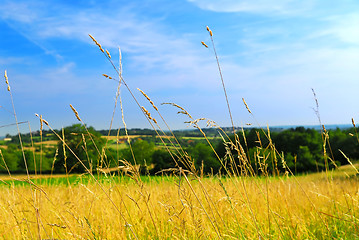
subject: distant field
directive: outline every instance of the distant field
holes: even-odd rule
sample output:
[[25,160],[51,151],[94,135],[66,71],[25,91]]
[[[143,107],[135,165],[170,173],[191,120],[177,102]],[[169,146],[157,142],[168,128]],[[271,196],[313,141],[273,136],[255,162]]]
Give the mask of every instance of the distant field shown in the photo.
[[115,144],[117,143],[110,144],[112,143],[108,144],[107,143],[107,148],[118,150],[120,150],[124,149],[128,147],[127,144],[123,143]]
[[33,144],[37,145],[41,145],[39,144],[45,145],[49,145],[49,146],[53,145],[57,145],[59,142],[60,141],[52,140],[48,140],[50,141],[36,142]]
[[133,139],[142,137],[146,137],[149,135],[129,135],[128,137],[126,136],[102,136],[104,138],[110,140],[117,140],[115,139],[122,140],[127,140],[128,138]]
[[[186,139],[195,140],[206,139],[203,137],[187,137],[185,136],[181,138]],[[221,137],[217,136],[219,137],[212,137],[210,136],[206,138],[211,139],[221,139]]]

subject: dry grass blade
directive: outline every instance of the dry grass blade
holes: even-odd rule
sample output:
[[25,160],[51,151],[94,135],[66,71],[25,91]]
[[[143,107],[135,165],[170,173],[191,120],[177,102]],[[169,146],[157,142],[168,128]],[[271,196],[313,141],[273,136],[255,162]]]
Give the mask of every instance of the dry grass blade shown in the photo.
[[137,90],[141,92],[143,95],[150,103],[155,110],[158,111],[158,109],[153,102],[148,96],[146,93],[141,90],[142,89],[137,88]]
[[208,48],[208,45],[202,41],[201,40],[201,44],[205,47]]
[[242,98],[242,100],[247,110],[251,115],[252,113],[247,104],[244,98]]
[[107,49],[105,50],[107,55],[111,60],[111,56],[108,50]]
[[7,83],[7,89],[10,93],[10,86],[8,80],[7,71],[5,70],[4,74],[5,80],[6,85]]
[[103,76],[109,79],[114,79],[106,74],[102,74]]
[[209,33],[211,37],[213,37],[213,33],[212,32],[209,28],[210,27],[206,26],[206,29]]
[[156,125],[157,123],[156,119],[151,116],[151,115],[147,110],[147,109],[142,106],[143,107],[141,107],[143,111],[149,119],[153,121]]
[[78,113],[74,107],[70,104],[70,106],[76,117],[78,121],[82,122],[81,118],[80,118]]
[[338,150],[345,158],[348,162],[353,168],[353,170],[354,168],[356,172],[359,176],[359,171],[358,170],[352,162],[353,161],[349,161],[351,160],[346,156],[344,152],[342,152],[339,148]]
[[178,112],[178,114],[182,114],[186,115],[191,119],[193,120],[193,117],[182,107],[174,103],[161,103],[161,105],[171,105],[175,107],[180,109],[181,111]]
[[98,43],[96,39],[90,34],[89,35],[89,36],[93,41],[99,48],[101,51],[101,52],[105,53],[105,52],[100,43]]
[[43,116],[36,113],[34,114],[40,119],[41,123],[45,123],[45,125],[49,126],[49,124],[46,120],[41,117]]
[[231,123],[233,130],[233,134],[235,134],[235,127],[233,119],[229,102],[225,85],[223,77],[221,68],[218,57],[215,46],[213,38],[213,34],[211,30],[210,30],[208,26],[206,26],[206,28],[210,36],[212,44],[213,50],[216,60],[218,69],[220,76],[221,81],[227,105],[227,110],[228,108],[229,115],[231,122]]

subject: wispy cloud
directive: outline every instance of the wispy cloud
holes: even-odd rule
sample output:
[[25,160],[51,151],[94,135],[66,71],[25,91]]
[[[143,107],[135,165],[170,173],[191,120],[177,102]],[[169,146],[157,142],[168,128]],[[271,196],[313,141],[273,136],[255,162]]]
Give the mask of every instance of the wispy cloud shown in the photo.
[[0,6],[1,18],[4,20],[10,20],[15,19],[20,22],[25,23],[32,23],[37,19],[38,15],[41,11],[41,9],[37,3],[25,1],[20,2],[8,1],[5,0]]
[[336,15],[322,19],[328,23],[328,27],[324,28],[323,30],[316,33],[316,36],[331,37],[336,39],[344,43],[353,44],[359,46],[359,27],[358,29],[359,23],[359,14],[357,11],[353,11],[353,13]]
[[[4,6],[2,12],[6,7],[7,14],[4,18],[13,24],[21,24],[19,31],[35,44],[40,46],[47,52],[51,52],[59,58],[59,50],[48,42],[52,39],[65,39],[77,40],[89,44],[93,44],[87,34],[92,34],[104,47],[116,53],[119,45],[130,63],[129,66],[133,69],[141,69],[142,72],[159,71],[166,73],[177,74],[185,72],[191,73],[197,71],[198,67],[205,64],[203,56],[205,55],[201,47],[200,42],[195,36],[191,39],[183,33],[178,32],[174,30],[162,23],[160,18],[152,18],[140,17],[131,6],[120,6],[114,5],[111,11],[111,15],[107,14],[106,11],[99,11],[94,8],[84,8],[78,11],[72,9],[63,5],[49,7],[46,3],[42,8],[49,8],[49,11],[43,11],[24,21],[18,22],[18,16],[20,16],[22,11],[31,12],[39,7],[35,0],[30,4],[21,3],[19,7],[12,3],[8,3],[8,6]],[[189,79],[187,75],[187,81],[192,81],[193,76]]]
[[236,0],[224,0],[220,1],[212,0],[187,0],[195,4],[202,9],[217,12],[246,12],[257,13],[264,14],[262,13],[271,14],[292,14],[302,12],[309,9],[313,8],[313,1],[306,1],[284,0],[276,0],[278,1],[264,0],[253,1],[247,0],[240,1]]

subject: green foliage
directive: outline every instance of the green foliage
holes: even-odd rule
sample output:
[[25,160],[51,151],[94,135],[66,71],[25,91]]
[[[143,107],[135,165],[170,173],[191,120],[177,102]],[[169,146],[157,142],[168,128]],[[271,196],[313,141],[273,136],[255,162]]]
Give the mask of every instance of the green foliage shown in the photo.
[[[64,128],[64,136],[65,142],[68,147],[65,148],[65,155],[63,149],[63,143],[60,141],[58,145],[58,156],[56,161],[54,167],[55,172],[60,173],[68,172],[79,173],[86,172],[86,168],[92,171],[96,170],[100,163],[101,155],[101,151],[105,141],[101,138],[101,134],[95,131],[94,127],[89,127],[87,132],[83,125],[79,124],[74,124],[74,125]],[[68,149],[69,147],[72,151],[72,152]],[[81,164],[79,160],[81,160]]]
[[213,151],[212,151],[211,147],[206,144],[199,142],[194,147],[189,149],[189,153],[193,158],[195,161],[196,168],[199,169],[201,168],[203,163],[203,172],[206,173],[211,173],[212,171],[216,174],[221,166],[221,165],[219,161],[215,156]]
[[149,142],[141,139],[137,139],[132,143],[131,144],[132,149],[135,159],[133,159],[132,153],[130,148],[125,149],[124,153],[124,157],[125,159],[133,164],[138,164],[143,165],[146,163],[147,165],[151,163],[152,157],[152,155],[155,149],[155,145],[153,142]]
[[[8,149],[2,149],[2,154],[5,162],[10,172],[17,172],[19,168],[18,167],[18,162],[23,159],[22,158],[21,150],[19,149],[17,145],[13,144],[9,144],[7,148]],[[0,171],[3,172],[7,172],[5,165],[1,158],[0,167]]]
[[[30,150],[25,150],[24,153],[27,167],[29,172],[33,172],[35,171],[34,158],[33,152],[29,151]],[[23,157],[21,153],[21,157],[18,160],[18,169],[26,169],[25,164],[24,158]]]
[[[325,169],[324,168],[323,147],[322,138],[320,132],[313,129],[306,129],[303,127],[296,127],[298,128],[286,130],[272,135],[272,139],[275,144],[276,148],[279,152],[284,152],[288,158],[288,166],[292,167],[291,169],[297,172],[311,172]],[[293,162],[294,164],[294,170],[293,167]]]
[[[319,171],[325,169],[325,162],[323,152],[323,139],[326,139],[327,160],[329,167],[333,167],[332,160],[338,165],[349,163],[339,150],[343,151],[351,160],[359,160],[359,142],[356,134],[359,129],[332,130],[328,132],[329,138],[325,138],[319,131],[302,127],[270,132],[272,142],[278,153],[274,152],[266,135],[263,130],[253,128],[245,130],[245,138],[240,131],[237,140],[241,143],[256,174],[261,174],[263,169],[259,169],[258,156],[266,156],[267,172],[273,174],[276,170],[283,171],[279,154],[283,153],[287,166],[295,173]],[[89,126],[89,131],[95,143],[93,144],[85,127],[80,124],[76,124],[65,128],[65,140],[68,145],[81,160],[85,166],[93,171],[99,166],[104,168],[119,166],[119,160],[123,159],[135,164],[129,145],[124,143],[119,147],[109,147],[101,158],[102,148],[105,140],[101,138],[101,134]],[[141,135],[141,138],[133,139],[131,145],[136,160],[136,164],[144,166],[146,164],[152,174],[161,170],[174,167],[175,163],[169,153],[163,149],[163,144],[159,138],[153,135],[153,131],[148,129],[133,129],[128,132],[134,135]],[[182,131],[174,131],[180,144],[189,154],[195,162],[196,170],[201,169],[203,162],[203,171],[207,173],[220,171],[221,165],[198,129]],[[30,173],[41,169],[43,173],[50,172],[56,148],[43,148],[41,158],[40,153],[40,146],[35,144],[35,155],[36,169],[34,163],[34,153],[28,149],[32,148],[30,134],[22,134],[23,144],[26,149],[24,153]],[[2,142],[7,147],[2,149],[5,160],[11,172],[25,173],[25,166],[17,135],[13,136],[7,135],[7,137],[12,138],[12,142]],[[54,173],[63,173],[67,171],[82,173],[86,170],[72,153],[66,147],[66,169],[62,143],[59,141],[57,158],[55,165]],[[212,143],[216,147],[216,151],[221,158],[225,160],[226,151],[225,147],[216,129],[203,129]],[[55,135],[49,131],[43,131],[43,141],[53,140]],[[237,166],[240,165],[237,157],[238,153],[232,147],[230,151]],[[41,140],[39,132],[32,132],[32,138],[35,143]],[[1,161],[0,172],[7,172],[4,165]],[[117,134],[117,130],[112,130],[111,134]],[[233,134],[230,141],[235,142]],[[99,132],[107,133],[106,129]],[[169,144],[169,140],[165,139],[166,144]],[[61,131],[56,131],[61,136]],[[40,168],[40,157],[42,166]]]
[[[257,156],[268,157],[266,161],[267,167],[266,171],[270,173],[276,170],[280,171],[284,170],[281,163],[279,154],[283,153],[284,155],[287,166],[294,172],[311,172],[324,169],[325,167],[323,153],[323,143],[321,133],[313,129],[307,129],[303,127],[298,127],[278,132],[271,132],[270,137],[275,148],[279,155],[277,157],[273,151],[266,133],[259,129],[251,129],[245,131],[245,140],[242,134],[238,134],[239,141],[243,147],[247,150],[248,154],[247,156],[252,160],[251,163],[257,174],[265,170],[260,169]],[[217,147],[217,152],[221,158],[227,153],[223,143],[220,143]],[[236,151],[232,149],[232,154],[235,158],[237,155]],[[231,141],[234,142],[234,136],[231,136]]]
[[175,167],[175,163],[168,151],[160,149],[158,149],[154,151],[152,155],[152,163],[154,166],[151,170],[151,174],[154,174],[162,170],[171,168]]
[[[355,135],[355,129],[351,128],[352,129],[343,130],[337,129],[329,132],[329,138],[331,145],[331,149],[333,153],[333,160],[340,162],[340,164],[348,164],[348,162],[346,158],[340,153],[339,148],[343,153],[344,151],[345,155],[351,159],[354,159],[359,160],[359,141]],[[357,132],[359,129],[356,130]]]
[[115,149],[111,148],[107,148],[104,156],[103,157],[103,168],[110,167],[108,168],[117,167],[119,164],[119,159],[124,159],[124,155],[123,151],[118,151]]
[[308,146],[299,146],[298,152],[297,155],[297,161],[295,165],[295,167],[298,172],[302,172],[309,171],[314,172],[316,169],[315,158],[313,154],[311,152]]

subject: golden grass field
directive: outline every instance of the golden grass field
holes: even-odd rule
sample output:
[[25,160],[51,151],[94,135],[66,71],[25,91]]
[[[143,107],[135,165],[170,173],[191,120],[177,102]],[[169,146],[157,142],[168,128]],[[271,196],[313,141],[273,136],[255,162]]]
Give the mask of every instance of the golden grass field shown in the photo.
[[[150,177],[143,182],[134,180],[117,183],[111,177],[99,184],[92,181],[69,185],[63,184],[41,184],[31,185],[25,182],[23,186],[9,184],[0,186],[0,210],[2,217],[0,221],[0,235],[2,239],[164,239],[329,239],[333,238],[354,239],[358,237],[358,179],[322,172],[321,177],[313,175],[294,177],[264,178],[206,178],[178,177]],[[26,176],[16,176],[17,179],[26,179]]]

